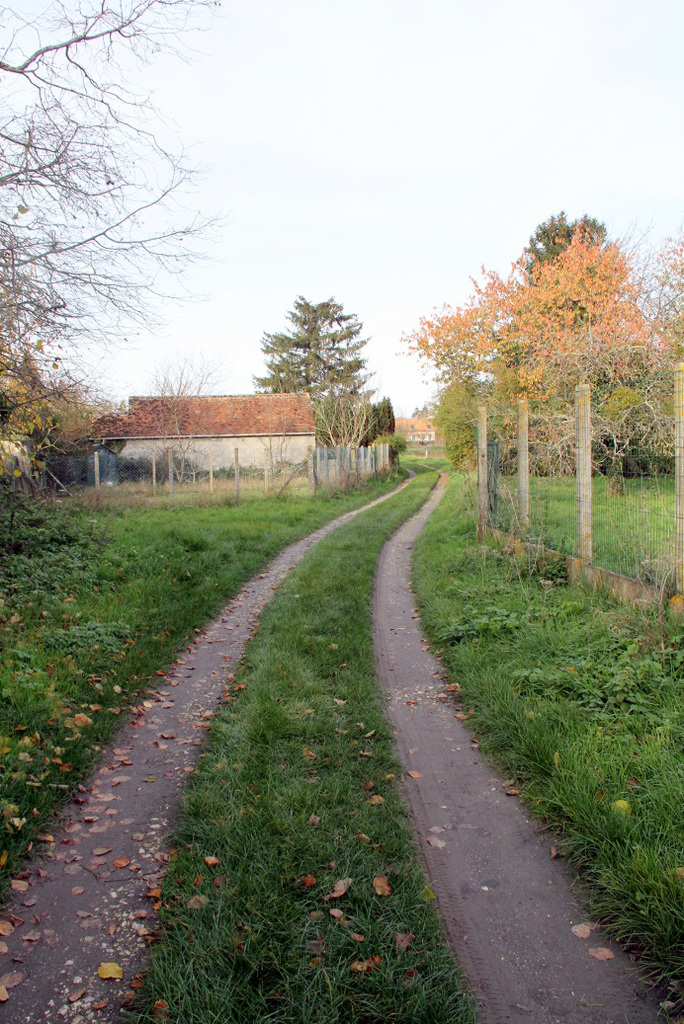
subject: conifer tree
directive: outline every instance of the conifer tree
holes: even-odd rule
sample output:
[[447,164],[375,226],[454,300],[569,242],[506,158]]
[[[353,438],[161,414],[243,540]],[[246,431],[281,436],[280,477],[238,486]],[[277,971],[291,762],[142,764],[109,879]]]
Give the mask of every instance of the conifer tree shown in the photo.
[[295,301],[293,310],[287,313],[291,331],[264,335],[261,344],[268,372],[263,376],[254,378],[255,386],[262,392],[286,392],[307,391],[316,401],[328,396],[361,394],[369,378],[365,371],[366,361],[360,354],[367,340],[360,338],[363,327],[355,314],[344,313],[343,306],[332,297],[320,303],[311,303],[300,295]]

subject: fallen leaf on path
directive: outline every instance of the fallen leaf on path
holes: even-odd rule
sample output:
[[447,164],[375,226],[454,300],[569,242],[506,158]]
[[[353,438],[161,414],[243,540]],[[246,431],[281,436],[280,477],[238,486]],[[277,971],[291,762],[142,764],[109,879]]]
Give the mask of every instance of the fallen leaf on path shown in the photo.
[[551,846],[550,853],[551,859],[555,859],[559,856],[559,852],[555,846]]
[[2,955],[6,954],[9,950],[9,948],[5,942],[1,941],[0,942],[0,954]]
[[98,857],[104,857],[107,853],[111,852],[112,848],[110,847],[98,847],[93,850],[93,856]]
[[514,787],[506,790],[506,795],[511,796],[517,796],[521,794],[521,790],[517,788]]
[[11,882],[11,887],[14,891],[19,892],[25,892],[29,889],[28,883],[22,880],[14,879]]
[[0,985],[0,1003],[6,1002],[9,998],[9,994],[7,990],[4,986]]
[[428,837],[426,841],[430,845],[436,848],[441,849],[447,845],[446,842],[440,839],[433,835]]
[[447,685],[446,690],[448,692],[455,692],[460,691],[460,685],[457,683],[454,683]]
[[389,896],[393,892],[386,876],[375,876],[373,880],[373,887],[376,893],[381,896]]
[[398,933],[395,937],[395,942],[397,950],[407,950],[414,940],[415,936],[409,933]]
[[10,922],[0,920],[0,935],[5,936],[10,936],[14,932],[14,928]]
[[606,961],[611,960],[615,957],[612,951],[603,947],[596,947],[588,950],[589,955],[595,959],[601,961]]
[[130,859],[126,857],[119,857],[114,859],[113,864],[117,868],[123,868],[127,867],[130,863]]
[[406,774],[411,778],[415,780],[422,778],[422,773],[418,770],[408,770]]
[[571,927],[571,930],[575,936],[581,939],[585,939],[589,937],[594,929],[594,925],[587,923],[582,923]]
[[105,999],[99,1001],[92,1004],[92,1009],[97,1010],[106,1008],[109,1004],[109,999]]
[[6,989],[11,989],[19,985],[24,980],[24,976],[22,973],[15,971],[11,971],[0,976],[0,985]]
[[68,997],[68,1001],[71,1003],[74,1003],[80,1000],[86,992],[86,989],[83,987],[73,991]]
[[345,895],[352,883],[352,879],[348,877],[343,879],[337,880],[334,885],[332,892],[325,897],[325,900],[329,900],[334,898],[338,898]]

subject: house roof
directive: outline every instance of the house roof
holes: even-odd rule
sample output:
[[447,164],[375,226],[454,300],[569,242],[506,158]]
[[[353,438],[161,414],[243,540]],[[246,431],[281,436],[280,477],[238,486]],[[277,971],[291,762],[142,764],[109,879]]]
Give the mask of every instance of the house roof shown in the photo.
[[126,414],[99,417],[93,424],[92,437],[107,440],[118,440],[138,438],[243,436],[294,435],[311,435],[315,429],[310,395],[306,393],[287,393],[232,396],[130,397]]
[[407,432],[416,431],[420,432],[427,431],[434,431],[435,428],[432,420],[424,417],[412,417],[410,418],[397,418],[395,422],[395,430],[398,432]]

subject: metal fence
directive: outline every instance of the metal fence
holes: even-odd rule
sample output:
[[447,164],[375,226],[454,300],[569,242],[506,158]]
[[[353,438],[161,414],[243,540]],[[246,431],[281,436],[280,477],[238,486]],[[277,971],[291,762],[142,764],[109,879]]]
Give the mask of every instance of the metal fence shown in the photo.
[[478,420],[478,524],[480,532],[491,526],[524,540],[543,543],[545,547],[573,555],[586,566],[594,566],[661,588],[665,592],[684,591],[684,485],[684,446],[682,369],[677,371],[679,399],[670,394],[658,412],[658,430],[643,416],[638,424],[636,411],[631,426],[623,416],[619,429],[605,417],[605,400],[594,411],[588,384],[577,388],[574,411],[553,416],[530,413],[526,402],[520,401],[515,409],[480,409]]

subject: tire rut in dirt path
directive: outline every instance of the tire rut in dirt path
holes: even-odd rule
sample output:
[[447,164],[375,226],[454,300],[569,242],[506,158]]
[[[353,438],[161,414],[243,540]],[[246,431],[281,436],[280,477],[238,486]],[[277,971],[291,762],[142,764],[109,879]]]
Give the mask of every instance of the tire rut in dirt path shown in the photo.
[[[257,625],[259,615],[285,576],[319,540],[366,509],[393,496],[404,484],[390,493],[340,517],[279,553],[264,573],[250,580],[214,621],[198,633],[156,689],[140,695],[139,704],[103,754],[100,765],[60,813],[43,854],[32,858],[13,882],[15,902],[0,910],[0,987],[0,1022],[99,1024],[119,1023],[131,981],[144,967],[147,948],[155,930],[155,909],[181,794],[199,756],[207,727],[225,693],[233,688],[232,676]],[[100,979],[97,970],[102,963],[120,966],[123,979]]]
[[[655,1024],[659,1020],[657,1003],[637,977],[633,960],[596,930],[585,941],[574,936],[572,926],[588,921],[580,893],[573,891],[573,878],[560,859],[551,859],[550,844],[515,797],[507,796],[502,782],[480,756],[467,730],[454,716],[454,708],[440,681],[443,671],[423,640],[410,583],[410,561],[413,544],[445,489],[439,486],[419,513],[406,523],[383,548],[377,571],[374,606],[376,659],[390,717],[395,727],[399,754],[406,769],[420,773],[418,778],[406,777],[406,797],[413,817],[416,836],[452,949],[468,978],[486,1024]],[[614,959],[599,962],[589,954],[589,948],[609,949]]]

